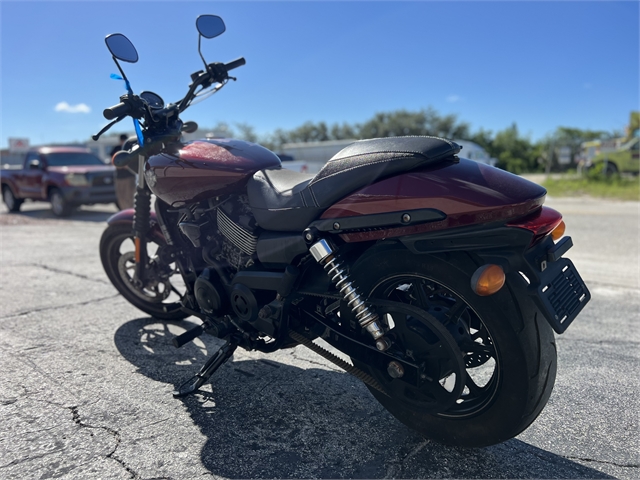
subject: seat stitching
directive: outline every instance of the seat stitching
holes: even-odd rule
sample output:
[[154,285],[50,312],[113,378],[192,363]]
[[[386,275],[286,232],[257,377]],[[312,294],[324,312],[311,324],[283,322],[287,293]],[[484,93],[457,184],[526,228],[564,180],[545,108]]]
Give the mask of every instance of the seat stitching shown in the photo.
[[310,192],[315,204],[315,206],[319,207],[320,206],[319,203],[316,198],[312,188],[311,187],[311,182],[308,186]]

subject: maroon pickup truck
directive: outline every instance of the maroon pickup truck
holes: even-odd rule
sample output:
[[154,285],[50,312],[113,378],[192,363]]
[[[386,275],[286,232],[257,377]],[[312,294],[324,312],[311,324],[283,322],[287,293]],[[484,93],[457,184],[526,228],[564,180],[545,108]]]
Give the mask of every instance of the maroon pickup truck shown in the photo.
[[39,147],[31,150],[26,154],[23,167],[3,168],[0,177],[3,199],[10,212],[17,212],[25,199],[51,202],[53,213],[58,216],[67,216],[75,206],[84,204],[107,203],[116,202],[115,187],[115,167],[105,164],[88,149],[76,147]]

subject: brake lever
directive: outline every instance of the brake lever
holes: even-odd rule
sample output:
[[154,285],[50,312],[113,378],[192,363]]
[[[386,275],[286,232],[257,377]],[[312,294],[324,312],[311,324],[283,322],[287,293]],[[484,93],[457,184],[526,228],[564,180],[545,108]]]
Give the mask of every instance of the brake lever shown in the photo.
[[113,126],[117,123],[124,119],[127,115],[124,115],[117,118],[113,121],[108,124],[96,134],[92,135],[92,140],[97,141],[100,137],[103,134],[107,131]]

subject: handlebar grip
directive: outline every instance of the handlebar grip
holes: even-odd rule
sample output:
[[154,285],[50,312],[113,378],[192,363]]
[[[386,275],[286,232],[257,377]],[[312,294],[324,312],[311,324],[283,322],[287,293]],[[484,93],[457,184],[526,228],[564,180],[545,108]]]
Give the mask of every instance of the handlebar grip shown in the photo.
[[246,64],[246,61],[244,57],[241,57],[224,65],[225,69],[228,71],[237,68]]
[[111,120],[126,114],[130,111],[131,107],[125,103],[118,103],[120,104],[105,109],[103,113],[104,119]]
[[130,152],[123,150],[118,152],[112,156],[112,164],[116,167],[125,167],[132,162],[138,158],[139,150],[140,149],[136,149]]

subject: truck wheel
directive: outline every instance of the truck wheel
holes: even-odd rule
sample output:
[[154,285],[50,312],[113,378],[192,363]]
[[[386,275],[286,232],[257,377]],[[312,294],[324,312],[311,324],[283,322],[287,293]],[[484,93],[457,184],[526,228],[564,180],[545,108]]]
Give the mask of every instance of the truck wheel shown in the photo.
[[53,214],[59,217],[65,217],[69,215],[72,207],[69,203],[64,197],[62,193],[59,189],[53,189],[50,193],[50,200],[52,207]]
[[17,199],[14,195],[10,187],[6,185],[3,188],[3,200],[7,207],[10,212],[14,213],[15,212],[19,212],[21,206],[24,200],[22,199]]
[[609,177],[617,174],[618,172],[617,166],[615,164],[611,162],[607,162],[603,170],[603,172],[604,176]]

